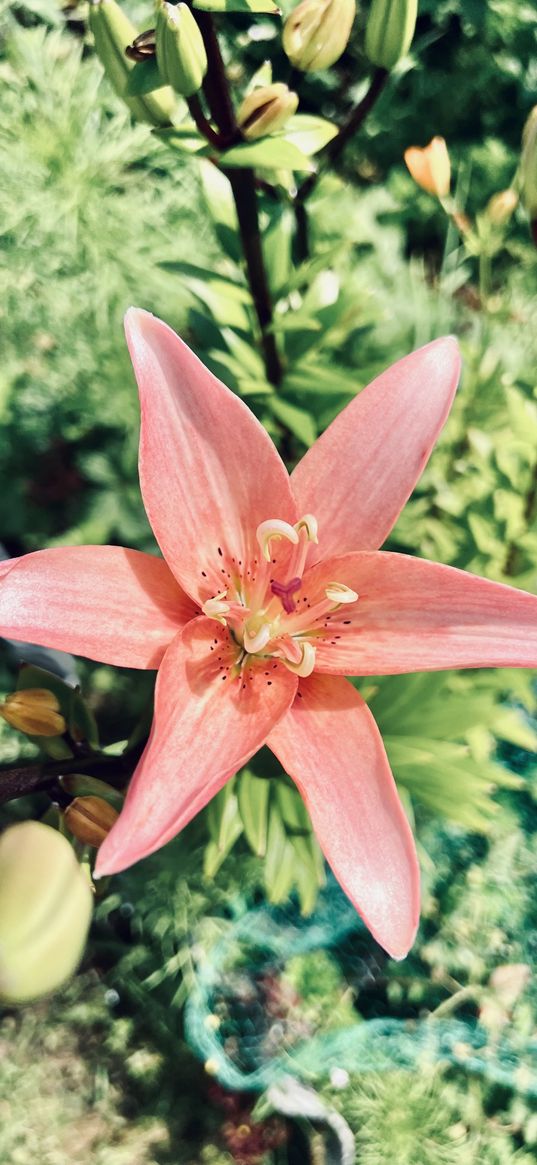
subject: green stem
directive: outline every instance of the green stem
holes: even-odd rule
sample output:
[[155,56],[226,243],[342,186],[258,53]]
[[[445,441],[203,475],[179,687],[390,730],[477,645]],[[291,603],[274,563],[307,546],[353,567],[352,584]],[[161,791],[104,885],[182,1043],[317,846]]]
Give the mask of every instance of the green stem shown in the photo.
[[487,304],[490,297],[492,283],[491,258],[487,251],[483,249],[479,256],[479,283],[480,299],[483,310],[487,311]]
[[[276,387],[281,381],[283,372],[279,354],[272,330],[273,311],[263,255],[258,215],[255,176],[252,168],[236,170],[224,170],[230,182],[236,207],[240,234],[250,289],[259,325],[262,351],[267,378]],[[212,20],[208,13],[195,12],[203,39],[208,61],[208,68],[204,83],[204,92],[212,117],[220,132],[220,138],[227,148],[242,139],[237,125],[219,45]]]
[[327,144],[322,153],[321,163],[317,171],[308,176],[298,189],[294,203],[297,232],[296,238],[297,256],[299,263],[309,257],[308,221],[305,205],[326,166],[336,162],[344,150],[348,142],[358,131],[381,94],[389,77],[389,71],[379,67],[374,72],[370,86],[364,97],[352,112],[335,137]]
[[0,805],[5,804],[12,800],[38,792],[51,790],[63,775],[88,772],[91,776],[98,774],[110,784],[122,788],[132,774],[140,755],[141,749],[137,748],[119,757],[102,754],[95,754],[83,757],[75,757],[57,761],[44,761],[26,765],[0,766]]
[[225,146],[222,135],[217,132],[205,116],[201,103],[196,93],[187,99],[188,107],[194,122],[201,134],[205,137],[209,144],[213,145],[217,150],[222,150]]

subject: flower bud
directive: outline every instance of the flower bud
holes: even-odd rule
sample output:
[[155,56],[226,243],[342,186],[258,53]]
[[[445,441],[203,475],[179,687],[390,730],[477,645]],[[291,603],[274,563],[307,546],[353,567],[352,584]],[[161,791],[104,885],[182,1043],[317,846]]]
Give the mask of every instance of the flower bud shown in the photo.
[[291,12],[285,23],[283,33],[283,49],[293,66],[303,71],[315,71],[327,68],[336,62],[344,51],[348,43],[356,11],[356,0],[304,0]]
[[404,152],[404,160],[415,182],[423,189],[429,193],[441,199],[449,195],[450,183],[450,161],[445,140],[441,137],[435,136],[425,148],[411,147]]
[[34,821],[27,821],[9,827],[0,838],[0,998],[10,1003],[22,1003],[45,995],[61,986],[74,972],[83,952],[92,912],[92,893],[89,881],[82,871],[66,838],[50,827]]
[[80,842],[98,848],[104,840],[119,816],[115,808],[102,798],[91,795],[75,798],[64,812],[64,821],[72,835]]
[[157,63],[162,77],[182,96],[189,97],[200,89],[207,70],[207,58],[201,33],[194,16],[185,3],[174,4],[163,2],[158,4],[156,22],[156,41]]
[[365,51],[370,63],[390,71],[408,51],[413,40],[417,16],[418,0],[373,0],[367,22],[365,41]]
[[108,78],[119,97],[123,100],[136,120],[146,121],[155,126],[168,126],[175,107],[174,95],[169,87],[163,87],[146,94],[134,96],[129,94],[128,87],[130,74],[136,63],[127,57],[126,50],[137,38],[137,30],[115,0],[91,0],[89,12],[89,25],[94,37],[96,50]]
[[522,139],[522,152],[520,166],[520,179],[521,199],[529,215],[533,237],[537,246],[537,104],[531,111],[524,127]]
[[270,85],[256,88],[245,98],[240,107],[237,116],[237,121],[243,137],[249,140],[254,140],[279,130],[296,111],[298,104],[298,96],[282,83],[275,83]]
[[507,188],[491,197],[486,208],[486,213],[489,220],[496,226],[500,227],[506,225],[510,219],[518,203],[518,193],[512,188]]
[[62,735],[66,730],[66,721],[59,711],[60,705],[58,700],[54,693],[46,689],[38,688],[28,688],[9,694],[6,698],[4,704],[0,705],[0,714],[4,720],[14,728],[28,735],[35,736],[53,737]]

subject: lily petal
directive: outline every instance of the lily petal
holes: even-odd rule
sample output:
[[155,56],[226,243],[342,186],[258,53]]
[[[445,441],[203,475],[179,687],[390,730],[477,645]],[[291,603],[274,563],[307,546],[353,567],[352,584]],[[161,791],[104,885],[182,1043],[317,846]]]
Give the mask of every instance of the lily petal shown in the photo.
[[270,730],[290,706],[296,692],[297,680],[282,664],[262,661],[250,664],[239,678],[232,678],[236,653],[228,634],[213,620],[201,617],[191,622],[168,649],[158,675],[155,697],[155,714],[150,738],[130,785],[123,811],[99,851],[96,870],[97,876],[118,872],[158,849],[177,834],[208,802],[234,773],[263,745]]
[[365,552],[334,558],[317,565],[304,577],[304,589],[313,605],[317,595],[323,595],[327,578],[334,578],[355,590],[360,596],[354,604],[341,607],[329,616],[321,639],[316,640],[316,668],[324,673],[349,675],[390,674],[441,669],[503,666],[512,667],[537,667],[537,597],[509,586],[481,578],[461,570],[402,554],[383,552]]
[[371,713],[361,697],[347,680],[314,675],[300,682],[299,695],[288,713],[271,732],[267,743],[297,785],[309,811],[319,843],[337,879],[378,942],[395,958],[403,958],[411,947],[417,929],[419,913],[419,870],[412,833],[400,802],[379,731]]
[[377,378],[343,410],[307,453],[292,474],[291,480],[299,511],[315,513],[319,527],[319,546],[310,550],[309,563],[315,562],[319,556],[380,547],[389,533],[421,474],[449,412],[460,375],[460,358],[457,343],[451,336],[431,343],[400,360]]
[[169,327],[148,313],[130,308],[125,320],[127,340],[140,392],[141,409],[140,478],[145,507],[162,552],[181,585],[192,596],[203,601],[211,595],[203,574],[213,562],[218,569],[234,558],[236,562],[249,563],[260,553],[255,536],[257,525],[273,517],[294,523],[296,515],[288,474],[269,436],[244,403],[213,376]]
[[42,550],[0,563],[0,635],[72,653],[112,665],[146,669],[157,668],[170,642],[198,610],[180,589],[168,566],[162,559],[133,550],[108,546],[82,546]]

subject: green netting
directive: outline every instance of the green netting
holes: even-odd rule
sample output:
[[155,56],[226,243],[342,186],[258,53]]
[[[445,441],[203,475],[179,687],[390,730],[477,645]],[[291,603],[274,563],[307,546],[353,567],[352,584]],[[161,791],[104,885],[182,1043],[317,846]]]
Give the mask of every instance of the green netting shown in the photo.
[[224,1087],[235,1090],[264,1090],[283,1077],[292,1074],[307,1083],[325,1082],[336,1069],[344,1068],[352,1075],[401,1069],[414,1070],[440,1064],[453,1065],[533,1097],[537,1095],[537,1038],[522,1039],[515,1033],[493,1037],[479,1022],[463,1019],[410,1019],[374,1018],[365,1020],[348,1014],[346,1025],[313,1035],[300,1020],[300,1006],[291,1025],[277,1007],[267,1008],[267,995],[282,973],[296,956],[333,950],[362,928],[357,915],[335,883],[330,881],[313,916],[304,920],[296,910],[263,906],[239,914],[197,966],[196,985],[186,1004],[185,1033],[193,1049]]

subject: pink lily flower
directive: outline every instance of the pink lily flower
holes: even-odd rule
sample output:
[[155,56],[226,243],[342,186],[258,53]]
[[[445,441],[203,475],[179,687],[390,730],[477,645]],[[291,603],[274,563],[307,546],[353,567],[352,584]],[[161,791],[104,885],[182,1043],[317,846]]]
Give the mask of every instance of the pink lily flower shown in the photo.
[[394,957],[403,958],[413,942],[419,915],[419,872],[413,839],[372,714],[346,676],[485,666],[535,666],[537,662],[537,597],[459,570],[406,555],[379,551],[422,471],[447,416],[459,377],[459,355],[453,338],[438,340],[401,360],[359,394],[322,435],[290,477],[265,430],[241,400],[216,379],[168,327],[144,311],[130,309],[125,328],[141,397],[140,481],[146,509],[164,559],[117,547],[79,547],[43,550],[0,565],[0,634],[76,653],[113,665],[158,669],[153,729],[129,788],[122,814],[98,852],[97,875],[118,872],[164,845],[188,823],[263,744],[267,743],[301,791],[327,862],[379,943]]

